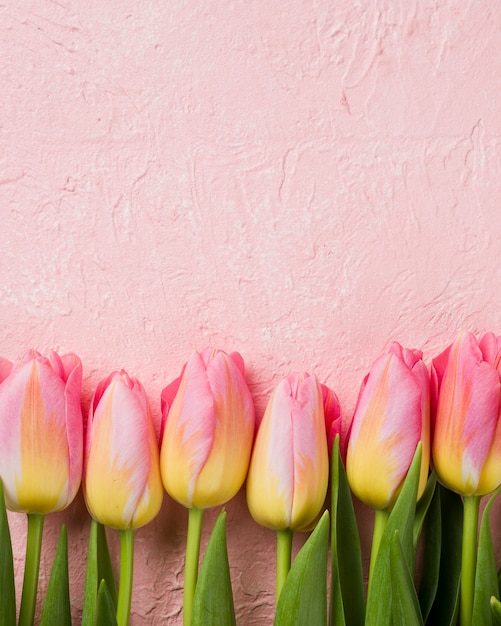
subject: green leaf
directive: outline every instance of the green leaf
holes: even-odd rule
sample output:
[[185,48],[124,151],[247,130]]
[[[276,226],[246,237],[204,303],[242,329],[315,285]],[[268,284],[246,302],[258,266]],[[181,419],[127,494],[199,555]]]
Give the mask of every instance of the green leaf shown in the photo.
[[365,601],[360,539],[352,499],[339,449],[339,436],[336,436],[332,451],[331,470],[332,493],[331,508],[331,564],[330,625],[343,626],[347,623],[351,626],[363,626],[365,618]]
[[422,559],[421,578],[418,595],[423,619],[426,622],[436,596],[439,580],[441,557],[442,530],[440,489],[436,487],[425,518],[423,532],[424,536],[424,540],[422,544]]
[[414,536],[414,518],[420,473],[421,461],[421,445],[419,443],[412,463],[398,498],[389,517],[382,536],[374,567],[372,579],[368,594],[366,614],[366,626],[380,626],[392,623],[392,612],[393,608],[390,563],[391,542],[395,531],[399,533],[402,553],[409,570],[413,573],[415,559]]
[[113,605],[116,610],[117,597],[116,586],[108,547],[106,538],[105,527],[92,518],[91,522],[87,557],[86,572],[82,619],[82,626],[94,626],[97,612],[98,592],[100,581],[105,580],[107,592]]
[[329,512],[325,511],[316,527],[297,555],[286,579],[279,598],[274,622],[274,626],[325,626],[327,619],[327,564],[329,533]]
[[426,516],[436,490],[437,479],[435,470],[433,471],[428,478],[424,491],[416,506],[414,525],[414,547],[416,548],[422,531]]
[[463,516],[463,504],[460,496],[439,484],[437,488],[440,492],[441,538],[441,555],[438,585],[434,602],[426,623],[431,625],[438,624],[442,626],[452,626],[456,625],[459,602]]
[[107,541],[106,536],[106,530],[104,525],[98,523],[97,528],[97,547],[98,569],[99,578],[100,582],[103,578],[106,582],[106,588],[114,607],[117,607],[117,588]]
[[390,565],[392,592],[393,614],[393,623],[408,626],[422,626],[423,624],[420,608],[412,577],[410,572],[403,552],[398,530],[395,530],[392,537],[390,551]]
[[2,481],[0,479],[0,626],[15,626],[16,620],[15,577],[14,579],[13,557],[11,539],[5,503],[3,487]]
[[491,619],[490,597],[499,595],[498,586],[496,562],[491,528],[490,523],[490,513],[494,502],[501,491],[501,486],[494,493],[489,500],[483,512],[480,530],[478,547],[473,616],[473,623],[478,624],[489,625]]
[[226,513],[223,509],[219,514],[209,540],[196,584],[191,626],[236,626],[235,617],[226,539]]
[[95,626],[117,626],[117,622],[115,612],[115,606],[112,598],[107,586],[106,580],[102,578],[97,595],[97,608]]
[[69,587],[68,562],[68,550],[66,526],[62,525],[50,577],[46,595],[41,615],[40,626],[52,626],[56,624],[59,626],[71,626],[71,611]]

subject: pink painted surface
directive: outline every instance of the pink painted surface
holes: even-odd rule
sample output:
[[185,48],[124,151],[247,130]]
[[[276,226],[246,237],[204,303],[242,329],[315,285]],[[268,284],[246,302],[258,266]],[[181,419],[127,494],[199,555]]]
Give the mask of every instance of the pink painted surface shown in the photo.
[[[496,0],[424,2],[287,0],[283,2],[224,0],[171,2],[122,0],[41,2],[9,0],[0,7],[0,167],[1,255],[0,270],[1,354],[12,359],[29,347],[77,352],[84,362],[84,404],[86,408],[97,380],[121,366],[143,381],[158,421],[162,387],[175,377],[192,349],[212,345],[243,353],[259,416],[277,380],[296,369],[308,369],[337,391],[346,417],[352,412],[361,379],[371,363],[392,340],[423,350],[427,361],[451,342],[459,329],[501,331],[501,55],[501,6]],[[179,624],[186,512],[166,497],[159,518],[138,533],[132,624]],[[269,625],[273,609],[274,545],[272,533],[251,521],[242,493],[228,508],[230,558],[239,625]],[[44,552],[50,561],[60,519],[68,522],[72,553],[70,567],[76,618],[81,601],[88,520],[81,498],[69,510],[46,521]],[[23,573],[24,517],[11,515],[18,577]],[[359,507],[361,524],[370,530],[370,512]],[[47,586],[48,564],[43,564],[41,587]]]

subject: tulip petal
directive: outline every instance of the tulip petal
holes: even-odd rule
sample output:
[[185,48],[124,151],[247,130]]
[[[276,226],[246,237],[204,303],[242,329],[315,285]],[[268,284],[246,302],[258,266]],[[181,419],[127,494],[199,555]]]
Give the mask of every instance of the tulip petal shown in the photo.
[[383,509],[389,506],[394,500],[410,466],[417,444],[421,440],[422,414],[422,390],[413,373],[394,351],[377,359],[371,368],[370,373],[362,387],[354,414],[348,447],[347,462],[347,470],[351,488],[360,499],[371,506]]
[[12,372],[7,383],[0,386],[0,438],[5,446],[0,461],[0,473],[4,481],[7,506],[15,511],[44,513],[62,508],[67,504],[68,474],[68,446],[65,429],[64,383],[45,363],[35,360],[31,360]]
[[318,514],[326,495],[328,472],[328,458],[321,388],[316,378],[307,374],[294,374],[279,383],[271,397],[258,431],[250,466],[247,484],[247,499],[250,511],[255,520],[265,526],[276,529],[302,529],[312,522]]
[[[474,336],[470,333],[465,333],[455,342],[447,352],[447,364],[441,378],[433,438],[433,460],[439,476],[446,486],[465,495],[483,495],[478,491],[482,472],[490,453],[498,426],[500,397],[500,388],[499,376],[491,364],[483,360],[483,356]],[[433,361],[434,370],[443,367],[443,357]],[[494,466],[488,469],[488,475],[493,470]],[[489,491],[498,486],[494,484]]]
[[91,413],[87,436],[85,478],[84,486],[87,505],[92,515],[105,525],[120,528],[136,528],[146,523],[156,515],[161,505],[162,492],[156,440],[144,390],[138,381],[124,381],[125,373],[116,373],[102,394],[99,404]]
[[0,357],[0,383],[6,378],[10,375],[13,365],[10,361],[2,357]]

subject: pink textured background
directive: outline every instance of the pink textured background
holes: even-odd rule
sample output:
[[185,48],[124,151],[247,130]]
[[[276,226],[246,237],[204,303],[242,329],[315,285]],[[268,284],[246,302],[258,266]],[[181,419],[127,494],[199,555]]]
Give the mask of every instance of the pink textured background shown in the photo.
[[[449,343],[459,329],[501,331],[501,173],[501,5],[495,0],[390,1],[264,0],[142,0],[8,0],[0,5],[0,290],[1,354],[13,360],[28,347],[74,351],[83,358],[85,407],[98,380],[120,366],[142,379],[158,419],[160,389],[175,376],[192,349],[212,345],[244,354],[259,416],[276,381],[295,369],[308,369],[338,392],[346,418],[351,414],[361,380],[373,359],[393,340],[424,350],[427,361]],[[166,497],[160,517],[138,533],[132,624],[179,624],[186,513]],[[270,624],[274,593],[273,534],[252,522],[241,493],[228,507],[230,557],[239,625]],[[67,521],[72,549],[70,571],[76,618],[81,603],[88,520],[81,497],[69,510],[46,521],[44,552],[50,562],[59,521]],[[11,515],[17,572],[21,576],[25,524],[23,516]],[[370,526],[370,513],[360,507],[361,523]],[[48,564],[42,567],[42,592],[48,578]],[[207,528],[216,513],[207,514]]]

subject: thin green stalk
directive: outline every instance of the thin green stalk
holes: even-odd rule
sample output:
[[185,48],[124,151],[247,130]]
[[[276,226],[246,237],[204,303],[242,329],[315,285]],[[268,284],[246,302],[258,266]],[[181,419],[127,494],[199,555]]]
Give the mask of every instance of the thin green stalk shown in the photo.
[[278,605],[279,596],[291,567],[292,543],[293,535],[293,531],[289,529],[276,531],[277,541],[276,583],[276,604]]
[[38,583],[41,551],[44,519],[45,515],[31,513],[27,515],[28,521],[25,566],[19,619],[18,626],[32,626],[34,621]]
[[389,511],[386,509],[376,509],[375,511],[373,535],[370,560],[368,588],[370,590],[374,568],[380,544],[389,516]]
[[477,543],[478,520],[480,500],[480,496],[465,496],[463,500],[463,525],[462,548],[461,583],[460,606],[460,622],[461,626],[472,626],[476,565]]
[[183,622],[184,626],[190,626],[192,619],[194,595],[198,576],[198,569],[200,546],[204,509],[190,508],[188,515],[188,529],[184,581],[183,616]]
[[119,587],[117,607],[117,622],[118,626],[128,626],[130,614],[133,582],[134,546],[134,528],[120,530],[120,570]]

